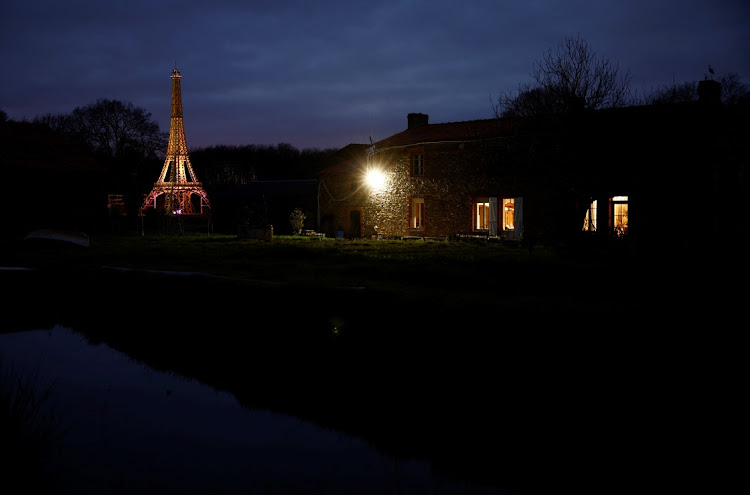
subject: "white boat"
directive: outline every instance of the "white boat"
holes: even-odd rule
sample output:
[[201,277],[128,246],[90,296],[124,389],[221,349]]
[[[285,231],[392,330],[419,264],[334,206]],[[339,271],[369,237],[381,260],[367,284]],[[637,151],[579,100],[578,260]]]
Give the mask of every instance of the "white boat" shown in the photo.
[[89,237],[86,233],[71,231],[65,231],[46,229],[36,230],[28,233],[24,238],[24,240],[40,239],[43,240],[54,240],[72,243],[82,246],[87,247],[89,246]]

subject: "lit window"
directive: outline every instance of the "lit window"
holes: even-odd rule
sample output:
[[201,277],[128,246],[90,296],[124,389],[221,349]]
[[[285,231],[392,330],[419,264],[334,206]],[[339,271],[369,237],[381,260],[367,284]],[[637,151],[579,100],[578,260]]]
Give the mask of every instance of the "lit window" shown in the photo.
[[586,215],[584,220],[583,231],[591,232],[595,232],[597,229],[597,200],[594,200],[590,205],[586,212]]
[[490,222],[490,204],[488,198],[479,198],[474,204],[474,230],[489,230]]
[[412,154],[412,176],[424,176],[424,160],[422,154]]
[[506,198],[502,200],[503,202],[503,220],[502,228],[506,231],[515,229],[515,224],[514,220],[515,214],[515,198]]
[[413,198],[411,202],[411,225],[410,223],[412,229],[424,229],[424,217],[425,219],[424,210],[424,198]]
[[613,232],[617,237],[627,235],[628,227],[628,196],[616,196],[612,198],[612,218]]

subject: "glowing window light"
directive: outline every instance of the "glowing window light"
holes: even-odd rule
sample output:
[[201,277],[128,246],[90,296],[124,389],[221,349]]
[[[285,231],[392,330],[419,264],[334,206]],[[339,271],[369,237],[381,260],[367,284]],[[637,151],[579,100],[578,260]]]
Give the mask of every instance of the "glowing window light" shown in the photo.
[[480,200],[475,203],[476,210],[475,227],[474,225],[475,230],[489,230],[489,212],[490,204],[480,199]]
[[514,230],[515,202],[515,198],[503,198],[503,230]]
[[366,181],[372,190],[378,191],[384,188],[385,184],[385,176],[382,171],[378,169],[372,168],[367,171],[366,176]]

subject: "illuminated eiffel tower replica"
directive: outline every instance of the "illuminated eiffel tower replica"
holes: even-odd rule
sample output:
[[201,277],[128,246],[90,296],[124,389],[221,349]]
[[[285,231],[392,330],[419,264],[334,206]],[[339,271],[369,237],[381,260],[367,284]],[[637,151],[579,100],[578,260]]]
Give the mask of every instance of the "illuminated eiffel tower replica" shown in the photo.
[[180,72],[175,68],[172,72],[172,94],[170,132],[168,147],[164,164],[158,180],[140,208],[141,216],[148,208],[161,209],[168,215],[202,215],[210,210],[210,203],[208,197],[201,184],[197,179],[190,163],[184,130],[181,97]]

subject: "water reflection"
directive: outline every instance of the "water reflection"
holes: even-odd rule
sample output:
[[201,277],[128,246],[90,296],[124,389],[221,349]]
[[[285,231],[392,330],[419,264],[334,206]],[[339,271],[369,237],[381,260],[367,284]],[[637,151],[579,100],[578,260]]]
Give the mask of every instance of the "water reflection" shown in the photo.
[[91,345],[80,335],[65,327],[56,327],[51,330],[29,331],[0,335],[0,354],[5,364],[18,369],[39,366],[39,376],[55,383],[51,405],[67,427],[59,455],[52,466],[52,474],[64,493],[391,493],[497,493],[497,489],[472,487],[436,477],[425,462],[392,460],[356,438],[325,430],[292,417],[241,407],[233,396],[179,376],[155,371],[104,345]]

